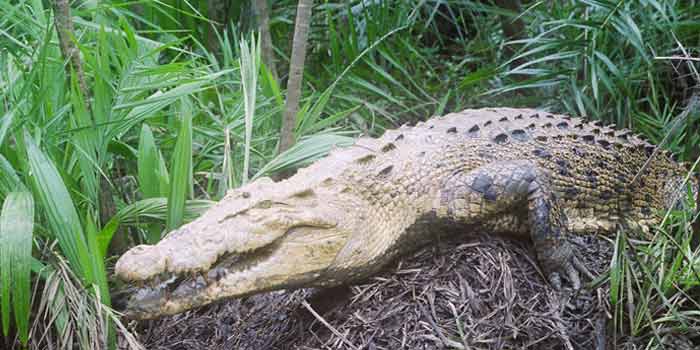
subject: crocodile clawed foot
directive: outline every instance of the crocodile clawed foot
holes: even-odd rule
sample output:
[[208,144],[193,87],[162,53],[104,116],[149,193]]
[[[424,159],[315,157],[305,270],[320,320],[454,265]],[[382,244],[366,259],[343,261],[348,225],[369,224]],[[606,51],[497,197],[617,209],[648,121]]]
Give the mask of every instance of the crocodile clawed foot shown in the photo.
[[571,284],[573,290],[578,291],[581,286],[581,282],[579,274],[579,271],[575,268],[573,263],[569,261],[560,267],[559,271],[554,271],[549,273],[548,277],[549,281],[554,289],[558,290],[562,290],[561,273],[565,276]]
[[549,271],[547,275],[548,280],[555,290],[562,290],[562,283],[561,279],[562,275],[569,281],[574,291],[579,291],[581,287],[581,279],[580,274],[583,274],[587,278],[591,280],[595,278],[579,258],[572,254],[571,257],[557,264],[559,268],[555,268]]

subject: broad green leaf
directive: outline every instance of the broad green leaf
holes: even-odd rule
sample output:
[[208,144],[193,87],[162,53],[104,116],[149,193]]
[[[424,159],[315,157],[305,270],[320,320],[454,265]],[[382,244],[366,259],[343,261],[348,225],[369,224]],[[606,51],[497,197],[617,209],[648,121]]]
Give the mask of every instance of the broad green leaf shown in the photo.
[[461,88],[465,88],[480,83],[485,80],[492,79],[496,74],[498,70],[493,67],[484,67],[477,70],[466,75],[462,80],[460,86]]
[[297,137],[305,135],[308,133],[307,128],[311,125],[315,124],[320,117],[328,102],[331,96],[333,89],[328,89],[323,92],[310,109],[306,106],[298,112],[297,117],[297,122],[295,126],[298,131],[294,133]]
[[361,108],[362,106],[358,105],[349,109],[339,112],[318,121],[314,125],[309,125],[307,130],[303,134],[309,134],[314,132],[318,132],[334,125],[338,122],[346,118]]
[[273,97],[278,107],[283,108],[284,106],[284,98],[277,82],[272,74],[267,67],[262,63],[260,67],[262,78],[262,90],[265,95],[269,97]]
[[[155,198],[144,199],[133,203],[121,209],[110,222],[107,226],[118,225],[135,225],[154,222],[166,222],[168,213],[168,202],[167,198],[159,197]],[[185,202],[183,222],[188,222],[196,218],[200,215],[216,202],[207,200],[189,200]]]
[[11,303],[15,318],[15,323],[20,337],[21,343],[26,345],[28,339],[31,296],[31,287],[30,272],[32,257],[32,236],[34,220],[34,203],[30,192],[11,192],[4,201],[0,215],[0,263],[1,305],[3,334],[7,338],[9,330]]
[[434,113],[434,115],[443,115],[445,110],[445,108],[449,99],[452,94],[452,90],[448,90],[440,101],[439,105]]
[[159,153],[155,143],[151,129],[145,122],[142,126],[139,140],[138,157],[137,162],[139,186],[144,198],[158,197],[160,195],[159,180]]
[[95,141],[100,138],[98,130],[94,125],[78,84],[76,74],[71,74],[71,103],[73,110],[73,114],[70,120],[73,128],[80,129],[73,135],[73,144],[77,151],[72,154],[77,158],[80,171],[81,187],[81,193],[88,198],[93,208],[99,208],[98,192],[100,187],[98,181],[96,169],[100,169],[97,159],[97,154]]
[[3,198],[7,193],[25,188],[20,179],[17,175],[14,169],[10,163],[0,154],[0,198]]
[[105,225],[104,225],[100,231],[96,233],[96,243],[97,249],[103,257],[107,256],[108,250],[111,240],[119,225],[119,221],[113,218]]
[[155,93],[148,98],[147,99],[119,104],[113,107],[113,110],[127,109],[137,107],[145,107],[153,105],[156,105],[161,108],[174,102],[181,98],[210,88],[213,81],[224,74],[234,71],[232,70],[226,70],[199,77],[194,81],[183,84],[171,89],[164,93]]
[[104,263],[104,259],[106,255],[101,252],[98,241],[99,235],[95,221],[89,213],[86,218],[86,226],[85,230],[87,238],[87,244],[90,251],[91,268],[94,272],[95,280],[100,292],[100,299],[104,305],[110,305],[110,299],[109,288],[107,282],[107,278]]
[[329,134],[321,134],[308,137],[295,144],[288,150],[280,154],[264,166],[253,178],[253,179],[270,174],[306,165],[328,154],[330,150],[336,147],[344,147],[352,145],[356,140],[351,137]]
[[86,283],[94,282],[91,259],[84,233],[76,210],[67,189],[54,164],[39,148],[34,142],[32,137],[25,132],[24,137],[29,165],[32,175],[33,192],[38,199],[48,220],[50,231],[57,239],[59,246],[77,275]]
[[612,305],[617,305],[617,304],[621,298],[620,291],[622,287],[622,282],[625,259],[626,240],[623,233],[619,232],[615,241],[613,253],[613,257],[610,264],[610,298]]
[[184,97],[181,101],[181,123],[173,156],[171,172],[172,176],[170,184],[171,184],[168,200],[168,215],[167,226],[168,230],[172,230],[180,226],[183,222],[184,210],[184,205],[188,195],[191,191],[192,177],[192,119],[190,101]]
[[[142,127],[139,143],[138,164],[139,185],[144,198],[151,198],[163,196],[167,196],[167,192],[160,189],[167,187],[167,170],[162,174],[163,169],[165,169],[160,152],[155,144],[152,132],[149,126],[144,123]],[[152,244],[157,243],[160,239],[162,228],[160,225],[154,224],[147,227],[147,243]],[[109,234],[100,235],[103,239],[107,238],[111,239],[114,231],[107,232]],[[165,178],[166,184],[161,184]],[[115,224],[114,229],[117,229]]]
[[169,173],[166,166],[164,158],[162,154],[159,149],[158,154],[158,165],[159,169],[158,174],[159,189],[159,193],[161,197],[168,197],[170,192],[170,180]]
[[3,115],[0,119],[0,145],[3,145],[6,136],[9,129],[13,122],[16,111],[16,109],[14,109],[9,111]]

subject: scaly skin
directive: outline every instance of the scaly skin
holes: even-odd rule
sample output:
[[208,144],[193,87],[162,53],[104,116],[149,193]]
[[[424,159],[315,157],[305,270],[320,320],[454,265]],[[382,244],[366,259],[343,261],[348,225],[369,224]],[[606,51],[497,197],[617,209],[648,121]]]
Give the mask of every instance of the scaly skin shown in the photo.
[[561,274],[577,289],[579,285],[577,258],[566,240],[567,235],[594,232],[610,235],[620,226],[642,235],[660,221],[660,213],[672,203],[688,171],[664,153],[657,154],[644,166],[655,148],[632,134],[565,116],[524,109],[499,108],[470,110],[431,119],[419,125],[386,132],[380,139],[360,138],[354,146],[337,150],[279,184],[263,178],[231,192],[198,219],[169,234],[155,246],[136,246],[121,257],[115,267],[119,277],[140,286],[127,303],[127,315],[136,318],[152,318],[179,312],[219,300],[279,289],[331,286],[361,280],[377,272],[388,263],[430,242],[438,235],[456,235],[484,231],[532,238],[540,265],[557,288]]

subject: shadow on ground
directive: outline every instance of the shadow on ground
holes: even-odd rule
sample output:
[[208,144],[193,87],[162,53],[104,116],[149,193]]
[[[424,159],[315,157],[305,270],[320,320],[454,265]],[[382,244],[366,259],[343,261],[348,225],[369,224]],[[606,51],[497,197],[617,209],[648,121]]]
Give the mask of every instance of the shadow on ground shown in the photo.
[[[556,293],[546,284],[536,265],[528,243],[487,237],[456,243],[444,243],[429,247],[402,261],[364,284],[322,292],[311,290],[269,293],[220,303],[161,320],[136,323],[130,325],[147,349],[594,349],[605,341],[604,325],[609,314],[607,288],[602,288],[572,296],[570,292]],[[612,248],[607,241],[593,237],[577,237],[574,243],[588,267],[596,274],[603,272],[609,264]],[[608,349],[632,344],[608,343]]]

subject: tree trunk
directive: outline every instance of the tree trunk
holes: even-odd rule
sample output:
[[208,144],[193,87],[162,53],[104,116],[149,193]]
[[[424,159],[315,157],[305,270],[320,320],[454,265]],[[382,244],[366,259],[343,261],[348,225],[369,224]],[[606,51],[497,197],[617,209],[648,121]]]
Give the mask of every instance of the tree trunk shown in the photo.
[[82,95],[86,102],[85,105],[89,112],[91,110],[90,105],[87,101],[90,95],[88,90],[80,57],[79,51],[72,39],[73,37],[73,26],[70,11],[70,6],[68,0],[56,0],[53,2],[54,14],[54,20],[57,31],[61,51],[63,56],[70,62],[66,69],[66,74],[69,78],[71,74],[71,68],[75,73]]
[[261,40],[261,52],[263,61],[268,70],[270,71],[276,81],[279,81],[277,71],[269,25],[270,10],[269,9],[267,0],[253,0],[253,5],[257,23],[259,28]]
[[295,27],[287,88],[287,96],[285,105],[285,109],[280,136],[280,140],[278,152],[281,153],[290,148],[294,143],[294,130],[301,91],[307,40],[310,23],[313,0],[299,0],[297,11]]

